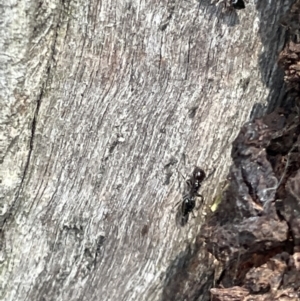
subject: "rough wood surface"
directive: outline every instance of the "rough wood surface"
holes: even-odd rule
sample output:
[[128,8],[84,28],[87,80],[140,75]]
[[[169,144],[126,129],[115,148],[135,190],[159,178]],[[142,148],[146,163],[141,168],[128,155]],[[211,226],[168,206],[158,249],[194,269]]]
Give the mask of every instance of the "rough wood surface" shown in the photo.
[[[278,21],[292,1],[248,2],[245,10],[226,12],[207,1],[47,1],[43,2],[20,0],[1,4],[0,45],[1,113],[0,176],[1,183],[0,240],[0,300],[171,300],[164,288],[171,280],[172,266],[181,264],[179,255],[188,252],[187,248],[200,228],[203,216],[200,209],[186,227],[179,229],[175,226],[173,206],[182,196],[184,182],[180,174],[189,175],[196,164],[207,170],[215,166],[217,171],[204,188],[205,204],[209,204],[218,193],[228,170],[230,146],[240,127],[252,115],[258,114],[279,102],[283,94],[282,77],[275,63],[285,37]],[[205,300],[210,282],[202,281],[202,290],[193,300]],[[206,279],[207,254],[203,254],[203,260],[198,279]]]

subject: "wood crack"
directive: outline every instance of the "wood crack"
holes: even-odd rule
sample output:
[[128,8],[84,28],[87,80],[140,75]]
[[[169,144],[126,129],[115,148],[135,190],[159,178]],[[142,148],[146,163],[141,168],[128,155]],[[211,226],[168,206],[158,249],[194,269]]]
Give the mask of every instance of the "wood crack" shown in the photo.
[[[22,190],[25,184],[25,179],[28,172],[31,160],[34,147],[35,136],[36,132],[37,124],[37,120],[39,113],[43,96],[45,91],[48,84],[51,80],[51,75],[50,77],[51,72],[52,62],[55,62],[54,56],[58,35],[60,21],[58,21],[56,25],[53,43],[52,43],[50,59],[49,58],[46,74],[46,78],[44,83],[42,86],[40,94],[37,100],[34,115],[32,122],[31,129],[31,134],[29,144],[29,149],[25,165],[24,170],[19,187],[16,192],[16,195],[14,200],[2,222],[0,225],[0,229],[4,228],[7,223],[11,218],[16,211],[19,204],[19,198]],[[58,20],[61,20],[62,15],[60,12]],[[55,69],[56,64],[54,63],[53,66]]]

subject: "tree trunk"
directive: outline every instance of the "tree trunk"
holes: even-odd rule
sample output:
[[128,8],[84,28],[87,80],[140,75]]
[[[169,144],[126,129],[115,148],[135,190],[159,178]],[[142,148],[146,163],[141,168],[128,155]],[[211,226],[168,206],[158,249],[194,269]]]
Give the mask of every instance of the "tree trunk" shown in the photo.
[[[201,274],[176,276],[193,250],[193,243],[210,205],[219,195],[230,164],[229,156],[232,142],[242,124],[251,117],[260,115],[280,102],[284,93],[282,75],[276,64],[278,53],[283,47],[285,34],[278,21],[293,1],[262,1],[246,3],[246,9],[238,11],[225,10],[205,0],[200,2],[192,1],[54,1],[42,2],[21,0],[8,4],[1,4],[1,122],[0,177],[1,181],[0,242],[1,289],[0,294],[2,300],[148,300],[207,300],[214,276],[209,267],[210,261],[208,254],[202,251],[196,270]],[[179,228],[175,224],[176,203],[182,199],[185,182],[181,175],[190,176],[194,165],[202,167],[207,173],[215,167],[216,171],[203,187],[204,203],[195,211],[196,219],[191,214],[187,226]],[[187,280],[190,276],[200,283],[196,291],[189,295],[188,289],[193,285]],[[178,295],[180,286],[185,288],[185,294]],[[172,297],[175,282],[177,286],[177,295]]]

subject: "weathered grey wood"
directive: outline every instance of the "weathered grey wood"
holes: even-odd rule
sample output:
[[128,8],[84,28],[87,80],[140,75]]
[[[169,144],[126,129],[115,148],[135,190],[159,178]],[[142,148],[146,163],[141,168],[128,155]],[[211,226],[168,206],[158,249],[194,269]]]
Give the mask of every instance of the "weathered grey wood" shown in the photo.
[[225,13],[207,1],[61,1],[35,2],[23,0],[1,4],[1,74],[1,148],[0,185],[1,207],[0,300],[161,300],[165,273],[172,261],[193,239],[204,217],[199,209],[185,228],[179,229],[175,226],[173,205],[181,198],[185,183],[179,174],[189,175],[194,165],[202,166],[207,170],[217,166],[215,174],[204,188],[205,203],[209,204],[220,189],[229,165],[230,144],[242,123],[248,119],[253,108],[280,101],[282,90],[281,77],[275,63],[285,35],[279,28],[278,20],[291,1],[250,2],[243,11]]

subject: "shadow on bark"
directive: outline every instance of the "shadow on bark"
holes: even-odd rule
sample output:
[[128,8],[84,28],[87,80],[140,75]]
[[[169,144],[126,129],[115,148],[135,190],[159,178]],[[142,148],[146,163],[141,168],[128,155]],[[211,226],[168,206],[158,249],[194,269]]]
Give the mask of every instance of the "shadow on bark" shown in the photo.
[[[284,46],[287,36],[286,30],[282,26],[280,21],[294,1],[289,0],[287,1],[281,1],[265,3],[267,2],[257,1],[256,6],[257,11],[260,13],[259,23],[259,32],[263,47],[263,52],[260,54],[259,63],[261,73],[261,77],[266,87],[270,89],[269,94],[266,99],[267,103],[265,107],[258,105],[254,106],[251,115],[252,119],[260,117],[264,114],[272,112],[276,107],[281,106],[288,96],[285,85],[282,79],[284,74],[283,70],[278,65],[278,55]],[[269,20],[272,20],[274,25],[270,26]]]
[[[200,270],[204,263],[206,266],[209,261],[209,254],[206,252],[201,252],[204,248],[202,241],[199,241],[192,245],[188,245],[187,249],[179,254],[173,261],[166,272],[166,276],[164,282],[164,288],[161,301],[174,300],[198,300],[200,295],[202,300],[209,300],[209,295],[208,293],[214,281],[215,276],[213,268],[207,269],[207,273],[203,276],[203,271]],[[202,275],[200,280],[198,275]]]

